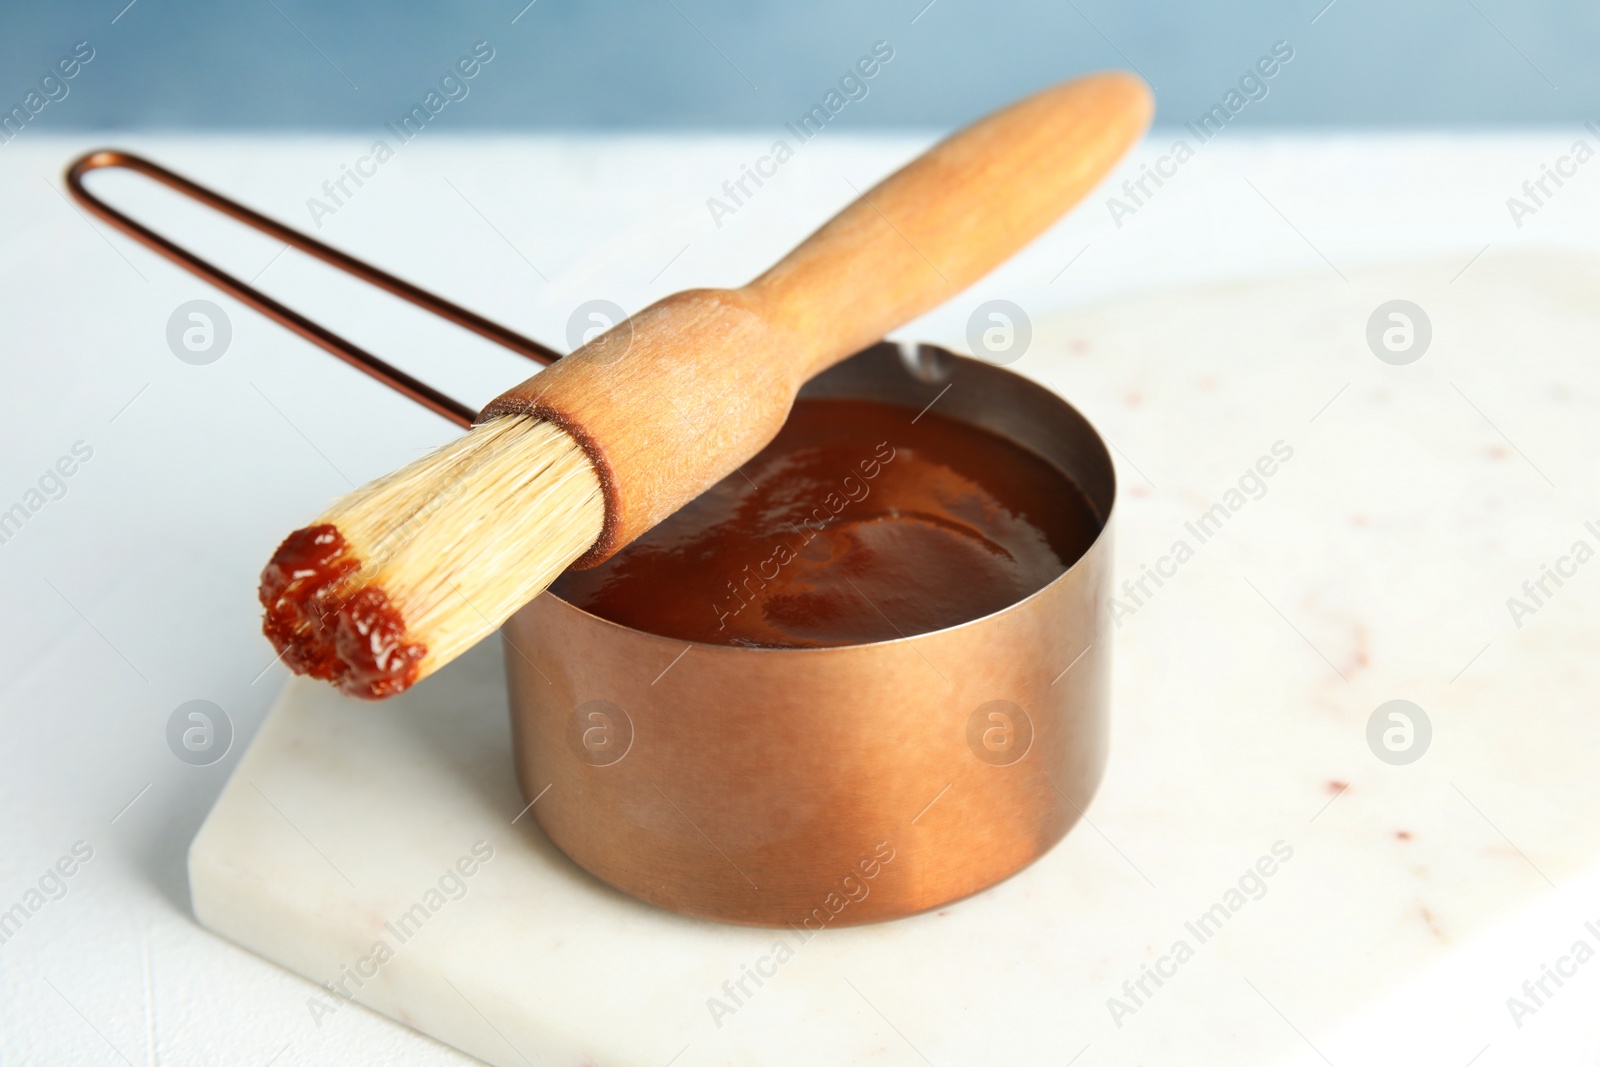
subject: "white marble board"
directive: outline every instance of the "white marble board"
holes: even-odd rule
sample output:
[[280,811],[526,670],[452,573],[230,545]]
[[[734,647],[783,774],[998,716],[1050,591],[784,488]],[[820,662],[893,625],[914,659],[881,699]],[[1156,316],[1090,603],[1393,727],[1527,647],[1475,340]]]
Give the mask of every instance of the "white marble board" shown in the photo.
[[[304,976],[308,1028],[340,1027],[352,1011],[311,984],[338,980],[383,938],[397,951],[355,993],[358,1002],[493,1064],[1071,1063],[1254,1062],[1315,1053],[1387,990],[1600,858],[1600,792],[1593,787],[1600,562],[1584,566],[1519,621],[1506,603],[1581,540],[1600,548],[1593,462],[1600,442],[1600,266],[1571,254],[1490,251],[1461,271],[1462,258],[1148,293],[1037,323],[1033,348],[1017,366],[1095,413],[1120,465],[1118,575],[1136,581],[1277,442],[1293,453],[1164,584],[1126,602],[1117,632],[1112,765],[1087,821],[1033,869],[971,900],[899,923],[828,931],[813,939],[689,920],[644,906],[595,882],[553,849],[525,816],[512,779],[498,651],[487,646],[400,699],[371,707],[292,681],[235,771],[189,854],[194,910],[204,925]],[[1372,309],[1395,297],[1423,306],[1433,327],[1429,352],[1408,367],[1377,361],[1361,332]],[[1381,763],[1366,746],[1366,722],[1377,705],[1398,697],[1421,705],[1434,727],[1430,750],[1407,767]],[[1511,1033],[1501,998],[1486,997],[1468,1025],[1432,1037],[1441,1062],[1461,1062]],[[388,928],[480,842],[494,851],[402,946]],[[1188,927],[1276,847],[1281,860],[1203,944]],[[726,989],[786,936],[796,953],[730,1014]],[[1181,941],[1194,951],[1135,1003],[1123,989]]]

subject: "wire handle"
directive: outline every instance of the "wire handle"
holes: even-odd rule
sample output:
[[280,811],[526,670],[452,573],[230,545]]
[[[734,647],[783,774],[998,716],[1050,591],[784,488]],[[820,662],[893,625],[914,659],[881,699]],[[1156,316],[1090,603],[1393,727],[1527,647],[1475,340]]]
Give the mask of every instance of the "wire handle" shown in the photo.
[[66,187],[79,203],[129,236],[354,367],[461,427],[471,427],[478,411],[446,395],[320,325],[136,221],[92,194],[83,183],[88,172],[106,168],[122,168],[145,176],[185,196],[357,278],[545,366],[561,358],[560,353],[303,234],[137,155],[114,149],[93,150],[70,165],[65,176]]

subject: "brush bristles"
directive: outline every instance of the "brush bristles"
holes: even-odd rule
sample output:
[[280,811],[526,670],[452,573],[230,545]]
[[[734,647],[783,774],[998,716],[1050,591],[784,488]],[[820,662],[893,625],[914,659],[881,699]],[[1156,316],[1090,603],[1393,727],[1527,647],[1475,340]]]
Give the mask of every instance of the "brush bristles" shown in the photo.
[[540,592],[598,539],[605,519],[600,480],[585,452],[565,431],[539,419],[518,415],[494,418],[425,457],[340,499],[309,527],[286,540],[263,573],[261,595],[267,614],[265,629],[293,670],[332,681],[348,694],[379,698],[402,690],[467,650]]

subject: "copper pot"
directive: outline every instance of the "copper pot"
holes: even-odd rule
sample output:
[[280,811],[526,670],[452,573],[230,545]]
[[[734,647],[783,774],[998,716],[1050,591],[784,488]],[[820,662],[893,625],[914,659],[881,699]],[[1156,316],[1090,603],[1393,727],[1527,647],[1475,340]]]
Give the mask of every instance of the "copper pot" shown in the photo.
[[[1080,485],[1105,522],[1086,554],[1048,586],[996,613],[951,628],[890,641],[821,649],[756,649],[681,642],[605,621],[547,592],[519,611],[504,627],[517,778],[534,817],[551,840],[588,871],[627,894],[679,912],[728,922],[818,929],[911,915],[965,897],[1016,873],[1050,849],[1082,815],[1101,779],[1106,758],[1110,651],[1107,618],[1097,608],[1109,594],[1115,477],[1105,445],[1084,417],[1059,397],[1010,371],[930,346],[877,344],[808,382],[801,396],[871,399],[921,410],[937,401],[941,412],[998,433],[1053,463]],[[476,410],[405,373],[104,203],[84,186],[85,175],[102,168],[128,169],[538,363],[561,358],[546,347],[137,156],[102,148],[72,163],[67,188],[82,206],[126,234],[350,364],[465,428]]]
[[1008,370],[932,347],[878,344],[811,380],[801,396],[870,399],[920,410],[938,398],[940,412],[996,432],[1053,463],[1082,487],[1106,524],[1086,554],[1048,586],[996,613],[950,628],[901,639],[830,648],[760,649],[695,643],[651,634],[599,618],[547,592],[516,613],[504,628],[517,777],[533,817],[553,842],[590,873],[634,897],[678,912],[732,923],[817,928],[882,920],[924,911],[970,895],[1019,871],[1048,851],[1081,817],[1101,779],[1107,754],[1110,633],[1100,606],[1109,593],[1114,472],[1104,444],[1084,417],[1057,395]]

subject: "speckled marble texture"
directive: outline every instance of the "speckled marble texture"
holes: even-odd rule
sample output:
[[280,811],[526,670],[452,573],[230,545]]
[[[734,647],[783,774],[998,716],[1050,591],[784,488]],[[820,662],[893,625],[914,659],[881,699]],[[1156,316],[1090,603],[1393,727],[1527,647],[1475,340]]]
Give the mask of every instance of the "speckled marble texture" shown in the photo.
[[[398,700],[372,707],[293,681],[241,760],[189,854],[194,908],[203,925],[319,983],[366,969],[357,1001],[493,1064],[1009,1063],[1258,1062],[1308,1056],[1430,963],[1437,966],[1500,918],[1579,878],[1600,859],[1599,720],[1594,714],[1600,559],[1564,565],[1572,573],[1517,620],[1506,603],[1583,541],[1600,550],[1594,460],[1600,445],[1600,265],[1564,252],[1486,252],[1383,268],[1326,270],[1142,295],[1036,323],[1033,347],[1014,367],[1071,398],[1112,443],[1120,476],[1117,571],[1131,586],[1117,606],[1112,766],[1086,821],[1038,865],[974,899],[908,921],[827,932],[802,945],[730,1013],[711,1006],[785,934],[702,923],[652,909],[601,886],[556,853],[525,816],[512,779],[498,651],[487,646]],[[1431,320],[1432,343],[1419,361],[1396,367],[1377,360],[1363,336],[1372,310],[1392,298],[1416,302]],[[1393,767],[1367,748],[1368,717],[1390,699],[1415,701],[1432,722],[1432,744],[1416,763]],[[1482,1008],[1426,1046],[1446,1064],[1514,1036],[1500,1000],[1486,995]],[[337,1027],[354,1008],[306,983],[307,1026]],[[1187,526],[1218,502],[1239,504],[1204,543]],[[421,902],[404,941],[389,928]],[[394,957],[363,964],[381,938]],[[1273,454],[1271,476],[1240,479]],[[1218,903],[1228,918],[1194,926]]]

